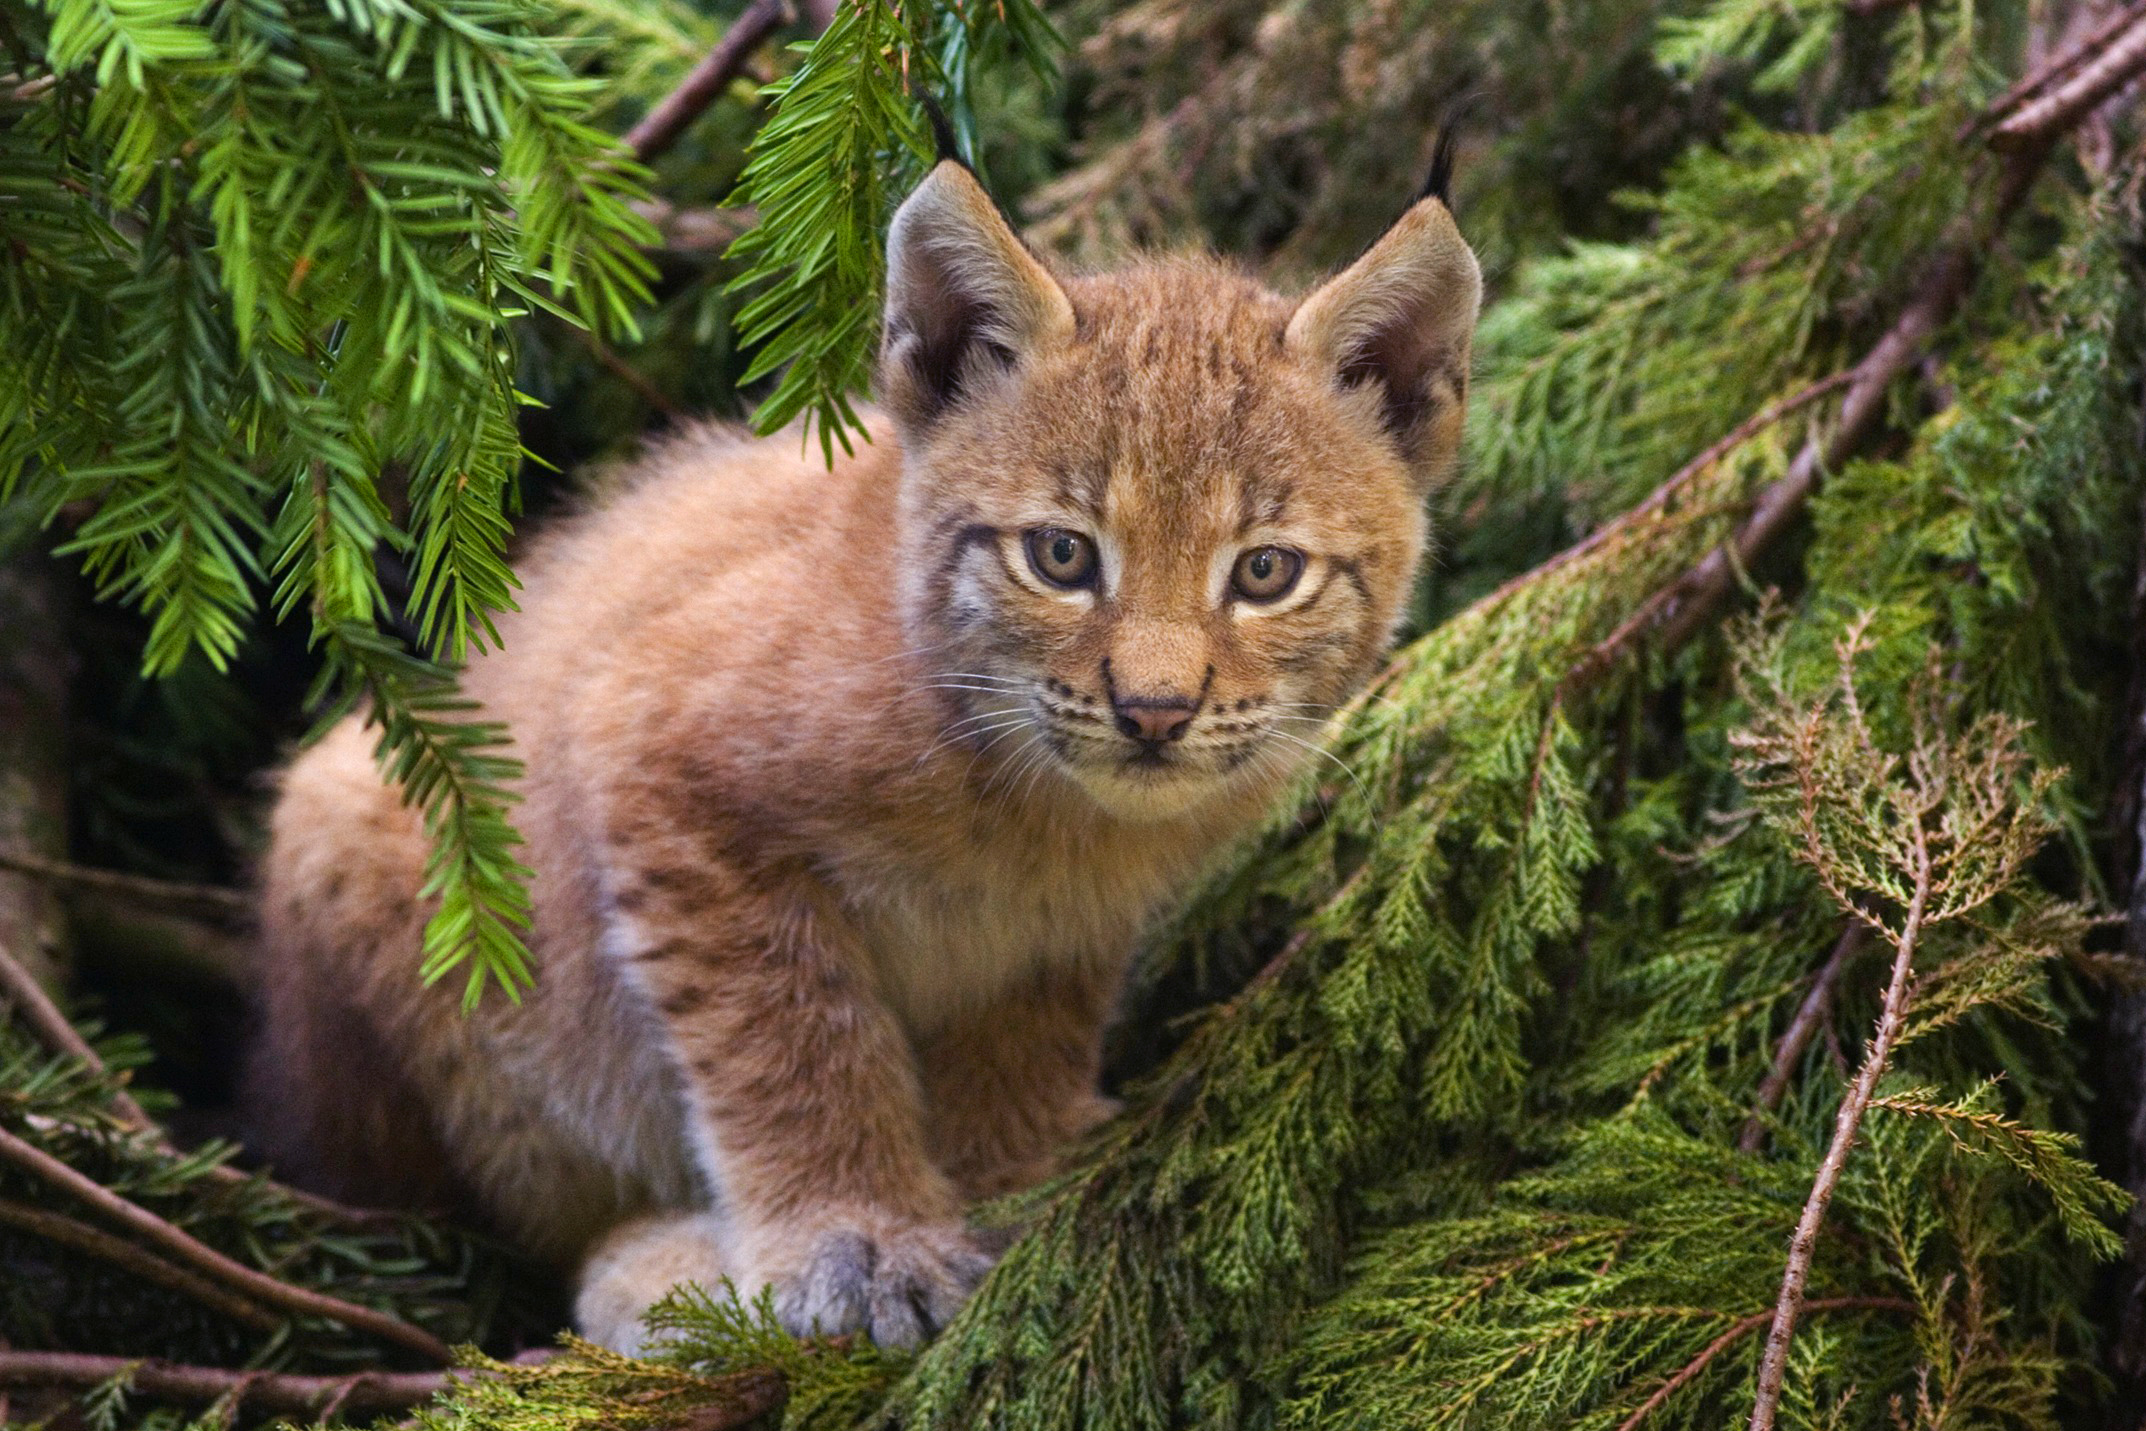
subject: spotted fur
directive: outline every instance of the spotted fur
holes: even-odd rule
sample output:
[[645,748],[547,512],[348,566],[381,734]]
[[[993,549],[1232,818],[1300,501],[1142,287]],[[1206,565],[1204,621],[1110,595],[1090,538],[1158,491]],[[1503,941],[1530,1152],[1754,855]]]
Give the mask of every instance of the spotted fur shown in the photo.
[[[966,1202],[1031,1184],[1108,1108],[1097,1089],[1099,1035],[1129,952],[1153,917],[1263,812],[1391,639],[1425,541],[1423,497],[1457,443],[1479,280],[1441,199],[1419,201],[1361,261],[1297,304],[1212,261],[1145,262],[1106,276],[1057,278],[1022,245],[964,169],[942,163],[896,216],[875,441],[830,473],[804,458],[794,437],[758,445],[711,426],[661,445],[608,505],[550,535],[526,563],[523,607],[465,682],[486,713],[508,721],[527,768],[519,817],[533,870],[539,986],[518,1007],[496,999],[469,1018],[414,978],[426,843],[417,820],[378,779],[355,721],[301,756],[285,776],[264,871],[264,1045],[254,1080],[271,1143],[289,1165],[341,1194],[464,1203],[537,1252],[581,1268],[580,1320],[593,1337],[631,1348],[646,1304],[680,1277],[772,1285],[789,1324],[912,1342],[946,1319],[989,1262],[962,1222]],[[1030,560],[1029,532],[1078,531],[1098,553],[1092,585],[1055,587]],[[1262,544],[1303,554],[1296,585],[1267,603],[1233,594],[1233,563]]]

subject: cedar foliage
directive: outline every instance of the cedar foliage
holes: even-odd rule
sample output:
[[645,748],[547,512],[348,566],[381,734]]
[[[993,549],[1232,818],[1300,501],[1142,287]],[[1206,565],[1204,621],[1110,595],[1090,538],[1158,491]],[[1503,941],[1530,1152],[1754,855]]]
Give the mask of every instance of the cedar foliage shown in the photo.
[[[1077,258],[1200,236],[1289,277],[1346,256],[1402,205],[1434,108],[1473,99],[1460,216],[1491,260],[1465,469],[1437,500],[1445,547],[1412,638],[1340,722],[1296,801],[1158,937],[1129,1000],[1114,1059],[1127,1104],[1056,1184],[986,1213],[1022,1232],[965,1312],[915,1358],[790,1339],[719,1289],[684,1290],[658,1314],[671,1347],[644,1364],[575,1344],[541,1367],[498,1364],[418,1416],[435,1431],[727,1424],[772,1370],[786,1427],[1698,1427],[1746,1419],[1790,1249],[1898,962],[1901,1024],[1817,1229],[1779,1413],[1792,1426],[2072,1425],[2103,1399],[2096,1278],[2126,1199],[2088,1160],[2091,1010],[2131,973],[2096,914],[2126,853],[2111,833],[2140,512],[2139,126],[2121,109],[2060,144],[2010,210],[1981,112],[2088,10],[1727,0],[1571,6],[1143,0],[1058,13],[1078,45],[1059,101],[1034,68],[1046,34],[1026,8],[849,5],[784,79],[749,160],[724,145],[754,119],[735,94],[710,117],[711,148],[666,159],[655,181],[680,202],[743,180],[762,227],[662,294],[625,357],[657,374],[711,324],[758,354],[736,370],[772,424],[810,413],[830,451],[866,357],[879,225],[917,153],[905,74],[943,83],[973,137],[979,89],[1039,142],[993,163],[1027,187],[1056,156],[1046,121],[1063,116],[1073,161],[1027,194],[1036,236]],[[1981,257],[1963,296],[1793,525],[1730,566],[1725,607],[1628,626],[1736,535],[1754,505],[1839,427],[1838,385],[1960,243]],[[575,0],[565,8],[606,122],[660,89],[707,39],[696,12]],[[500,292],[557,315],[566,259],[501,233]],[[57,358],[89,452],[125,393],[172,392],[131,368],[83,378]],[[147,517],[112,580],[162,613],[183,563]],[[366,378],[348,430],[396,433],[444,400]],[[1936,919],[1900,952],[1921,849],[1944,851]],[[323,638],[389,663],[375,598]],[[449,123],[450,90],[402,93],[387,61],[361,87]],[[504,588],[441,575],[426,587],[462,622]],[[50,205],[54,250],[81,246],[81,205],[22,180]],[[404,708],[447,714],[433,667],[407,667]],[[145,188],[112,242],[154,247]],[[553,351],[558,317],[486,327]],[[619,193],[590,181],[559,202],[606,214]],[[75,481],[41,448],[16,480]],[[135,82],[121,51],[81,92]],[[340,570],[362,590],[372,568],[347,541]],[[171,362],[172,348],[86,348]]]

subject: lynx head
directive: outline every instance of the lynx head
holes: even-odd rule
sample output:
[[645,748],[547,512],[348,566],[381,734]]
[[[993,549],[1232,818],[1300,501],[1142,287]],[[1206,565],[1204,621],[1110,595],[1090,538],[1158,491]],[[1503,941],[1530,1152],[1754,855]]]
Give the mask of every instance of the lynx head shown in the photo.
[[880,390],[903,438],[904,620],[948,701],[950,727],[993,756],[1055,772],[1119,818],[1154,819],[1189,813],[1222,794],[1269,786],[1307,757],[1327,715],[1366,680],[1399,620],[1425,540],[1424,498],[1459,442],[1480,272],[1444,201],[1442,176],[1356,263],[1298,302],[1214,261],[1150,261],[1110,275],[1060,279],[1026,248],[967,169],[945,160],[902,205],[892,225]]

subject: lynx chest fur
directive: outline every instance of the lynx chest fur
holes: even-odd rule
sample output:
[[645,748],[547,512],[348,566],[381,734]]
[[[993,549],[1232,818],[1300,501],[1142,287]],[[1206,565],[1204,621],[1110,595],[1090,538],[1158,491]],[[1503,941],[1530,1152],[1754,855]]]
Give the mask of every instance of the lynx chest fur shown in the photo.
[[759,445],[707,428],[658,446],[605,504],[548,535],[526,562],[523,607],[465,679],[484,715],[507,722],[518,749],[541,981],[529,999],[466,1017],[414,978],[428,844],[416,819],[379,780],[355,720],[300,757],[286,775],[263,873],[263,1047],[254,1072],[269,1141],[287,1167],[352,1197],[451,1198],[579,1274],[578,1318],[589,1335],[631,1349],[647,1304],[682,1279],[770,1287],[788,1325],[912,1343],[949,1317],[990,1261],[963,1221],[967,1203],[1042,1179],[1108,1108],[1098,1091],[1100,1032],[1139,934],[1271,808],[1391,640],[1424,546],[1423,498],[1458,443],[1479,276],[1436,186],[1352,267],[1298,301],[1210,261],[1153,262],[1094,277],[1058,277],[1022,244],[964,168],[943,162],[899,210],[889,241],[889,296],[872,443],[827,471],[789,438]]

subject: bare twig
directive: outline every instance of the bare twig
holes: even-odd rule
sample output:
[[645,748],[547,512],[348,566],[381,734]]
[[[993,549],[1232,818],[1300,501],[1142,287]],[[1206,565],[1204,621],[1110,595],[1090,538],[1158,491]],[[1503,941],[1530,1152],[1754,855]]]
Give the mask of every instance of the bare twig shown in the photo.
[[644,164],[671,148],[695,119],[707,109],[740,72],[751,52],[793,17],[786,0],[753,0],[696,66],[624,136],[623,144]]
[[68,1217],[12,1201],[0,1200],[0,1222],[91,1256],[192,1299],[244,1325],[271,1332],[283,1321],[257,1304],[197,1274],[167,1262],[125,1240]]
[[1964,140],[1977,128],[2002,121],[2020,106],[2073,75],[2081,65],[2099,53],[2112,39],[2138,20],[2146,17],[2146,0],[2131,0],[2108,15],[2093,30],[2025,76],[1984,109],[1978,117],[1961,131],[1960,138]]
[[238,891],[211,885],[172,881],[88,867],[11,850],[0,850],[0,867],[28,874],[65,888],[89,889],[121,895],[155,906],[187,909],[232,923],[242,923],[249,917],[249,900]]
[[[229,1397],[232,1406],[291,1415],[310,1415],[319,1423],[338,1413],[378,1413],[400,1411],[423,1405],[458,1384],[487,1379],[499,1374],[482,1368],[412,1373],[368,1372],[342,1376],[312,1376],[171,1363],[161,1360],[38,1351],[8,1351],[0,1343],[0,1387],[89,1388],[123,1376],[136,1394],[173,1402],[210,1403]],[[735,1431],[779,1408],[788,1396],[787,1378],[772,1369],[757,1368],[708,1379],[704,1385],[712,1400],[680,1416],[669,1431]]]
[[345,1412],[393,1412],[424,1404],[456,1383],[485,1377],[486,1372],[470,1370],[405,1373],[367,1372],[342,1376],[310,1376],[172,1363],[161,1360],[42,1351],[0,1351],[0,1387],[45,1387],[87,1389],[124,1375],[134,1392],[157,1399],[190,1403],[210,1403],[226,1397],[255,1410],[301,1415],[311,1413],[325,1421],[331,1406]]
[[[1991,137],[1992,144],[2006,149],[2045,143],[2083,118],[2090,110],[2131,81],[2146,65],[2146,13],[2141,13],[2103,47],[2095,47],[2092,58],[2081,64],[2075,75],[2018,110],[1997,126]],[[2081,54],[2090,52],[2084,45]]]
[[1626,532],[1640,520],[1668,506],[1686,486],[1763,431],[1853,381],[1854,370],[1846,370],[1819,381],[1751,416],[1666,478],[1646,498],[1539,565],[1503,584],[1485,600],[1492,603],[1590,554],[1615,537]]
[[628,363],[595,333],[577,326],[573,330],[598,363],[626,383],[655,411],[673,420],[683,417],[683,411],[667,394],[642,372]]
[[1877,1083],[1889,1063],[1892,1049],[1905,1020],[1911,972],[1935,878],[1926,828],[1918,822],[1911,835],[1914,860],[1912,897],[1895,941],[1895,957],[1878,1024],[1862,1064],[1838,1111],[1833,1138],[1814,1178],[1792,1241],[1760,1368],[1749,1431],[1771,1431],[1778,1410],[1790,1343],[1815,1251],[1818,1234]]
[[[122,1124],[149,1136],[157,1150],[173,1157],[183,1156],[160,1127],[123,1088],[116,1086],[124,1076],[112,1073],[23,965],[0,946],[0,998],[18,1008],[35,1034],[55,1052],[75,1057],[113,1081],[112,1105]],[[396,1220],[398,1213],[353,1207],[225,1165],[203,1170],[206,1177],[233,1186],[258,1180],[280,1195],[316,1213],[352,1227],[375,1226]]]
[[1776,1048],[1771,1068],[1760,1086],[1753,1110],[1738,1139],[1741,1152],[1756,1152],[1765,1137],[1765,1115],[1778,1107],[1811,1041],[1830,1015],[1833,998],[1843,972],[1861,952],[1868,938],[1869,928],[1859,920],[1852,920],[1840,936]]
[[[1768,1322],[1774,1314],[1769,1310],[1746,1317],[1733,1324],[1662,1385],[1619,1426],[1618,1431],[1634,1431],[1680,1389],[1703,1372],[1721,1353]],[[1914,1304],[1904,1299],[1883,1297],[1841,1297],[1809,1301],[1804,1308],[1809,1313],[1840,1311],[1876,1311],[1915,1312]]]
[[443,1364],[453,1360],[449,1348],[431,1333],[385,1313],[286,1282],[235,1261],[6,1130],[0,1128],[0,1157],[56,1188],[68,1192],[182,1262],[266,1304],[294,1314],[325,1317],[419,1353]]
[[[106,1071],[103,1062],[29,972],[5,947],[0,947],[0,997],[15,1007],[38,1038],[55,1051],[81,1059],[95,1070]],[[121,1119],[142,1131],[154,1131],[157,1126],[123,1088],[117,1086],[120,1076],[112,1075],[115,1086],[110,1098]]]

